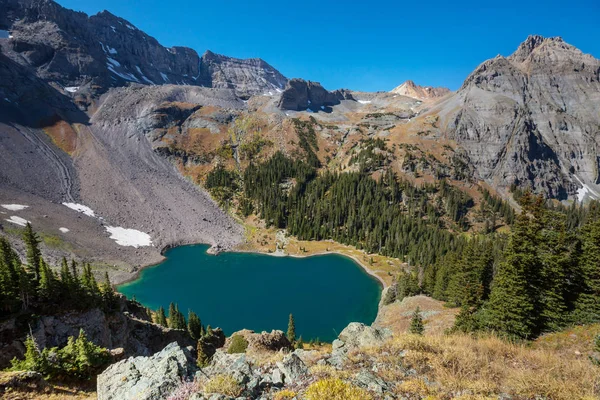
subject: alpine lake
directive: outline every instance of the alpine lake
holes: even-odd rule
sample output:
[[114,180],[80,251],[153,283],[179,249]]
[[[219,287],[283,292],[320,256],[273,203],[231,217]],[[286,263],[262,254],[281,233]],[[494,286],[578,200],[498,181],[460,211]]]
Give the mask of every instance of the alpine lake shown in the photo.
[[119,286],[118,291],[155,311],[162,305],[167,312],[171,302],[176,302],[186,317],[189,309],[198,314],[203,324],[222,328],[227,336],[244,328],[258,332],[276,329],[286,331],[290,312],[294,315],[297,337],[302,337],[305,342],[314,339],[330,342],[351,322],[372,323],[376,317],[381,293],[381,283],[366,272],[351,258],[335,254],[319,255],[299,258],[286,256],[279,257],[263,254],[240,252],[226,252],[216,256],[207,253],[208,245],[189,245],[168,249],[165,254],[166,260],[157,265],[143,269],[137,279]]

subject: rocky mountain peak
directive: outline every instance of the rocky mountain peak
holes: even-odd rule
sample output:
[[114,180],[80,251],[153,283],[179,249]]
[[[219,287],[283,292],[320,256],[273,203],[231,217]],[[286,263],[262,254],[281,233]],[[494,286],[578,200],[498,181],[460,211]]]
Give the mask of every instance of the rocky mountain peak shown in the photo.
[[111,87],[126,85],[131,82],[147,85],[174,84],[234,89],[240,96],[245,97],[284,87],[287,79],[267,63],[259,59],[242,60],[220,55],[207,51],[202,58],[192,49],[184,47],[165,48],[155,39],[137,28],[130,22],[107,11],[103,11],[93,16],[67,9],[50,0],[0,0],[0,29],[11,31],[11,38],[0,43],[1,49],[9,58],[26,67],[34,69],[37,76],[48,82],[54,82],[63,87],[75,88],[94,87],[94,94],[101,93]]
[[600,61],[557,38],[531,36],[509,57],[498,56],[483,63],[466,79],[454,100],[461,102],[460,111],[452,116],[451,136],[466,149],[480,176],[498,187],[507,187],[514,183],[530,188],[539,193],[562,200],[580,193],[597,193],[600,167],[596,152],[600,130],[600,117],[597,112],[600,102]]
[[547,38],[540,35],[530,35],[525,41],[520,44],[518,48],[509,58],[513,61],[518,62],[522,62],[526,59],[538,48],[545,44],[565,44],[561,37],[555,37]]
[[393,93],[413,98],[420,100],[425,100],[443,97],[451,91],[447,88],[441,87],[421,86],[416,84],[411,80],[408,80],[403,83],[390,92]]

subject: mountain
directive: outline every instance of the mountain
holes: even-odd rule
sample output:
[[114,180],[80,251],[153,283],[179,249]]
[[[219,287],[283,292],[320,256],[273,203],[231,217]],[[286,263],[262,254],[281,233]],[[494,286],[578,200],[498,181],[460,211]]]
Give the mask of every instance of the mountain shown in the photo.
[[411,80],[407,80],[407,81],[398,86],[390,92],[396,94],[413,98],[420,100],[424,100],[435,99],[442,97],[450,93],[450,90],[446,88],[440,87],[423,86],[417,85]]
[[439,132],[465,149],[480,178],[504,191],[513,184],[562,200],[578,196],[581,200],[585,195],[597,198],[600,191],[599,181],[600,107],[600,61],[557,38],[531,36],[509,57],[498,56],[484,62],[471,73],[457,92],[431,110],[428,115],[440,117]]
[[0,0],[0,8],[6,10],[0,18],[0,29],[10,32],[10,39],[2,42],[2,51],[15,62],[33,69],[39,77],[49,82],[55,82],[69,92],[76,93],[80,91],[94,95],[105,92],[109,87],[121,86],[129,82],[151,85],[173,84],[235,89],[239,95],[247,97],[283,88],[288,80],[267,63],[259,59],[242,60],[207,52],[201,57],[192,49],[178,46],[167,48],[126,20],[104,11],[92,16],[66,9],[51,0]]

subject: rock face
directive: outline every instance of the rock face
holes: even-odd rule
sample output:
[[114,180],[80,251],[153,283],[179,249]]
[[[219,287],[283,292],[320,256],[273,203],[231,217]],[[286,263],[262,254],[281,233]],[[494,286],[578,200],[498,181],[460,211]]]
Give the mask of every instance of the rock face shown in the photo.
[[352,94],[345,90],[337,90],[331,93],[325,89],[317,82],[307,81],[300,79],[291,79],[283,92],[277,106],[281,109],[286,110],[303,111],[309,109],[315,111],[339,104],[341,100],[353,100]]
[[[193,341],[185,331],[168,329],[152,323],[143,308],[135,306],[121,298],[119,312],[105,313],[97,308],[86,312],[73,312],[48,316],[40,316],[37,323],[31,326],[33,335],[40,348],[65,346],[69,336],[77,337],[80,329],[84,330],[88,338],[97,345],[111,349],[115,349],[115,354],[119,348],[124,349],[123,356],[147,356],[162,350],[168,343],[175,342],[183,346],[193,345]],[[0,368],[4,368],[10,365],[10,359],[16,356],[21,357],[24,351],[22,343],[29,330],[19,329],[18,322],[7,321],[0,325],[0,336],[6,345],[1,347]]]
[[391,92],[396,94],[413,98],[420,100],[425,100],[441,98],[450,93],[449,88],[439,87],[424,86],[416,85],[412,80],[408,80],[392,90]]
[[237,95],[243,98],[247,98],[253,95],[258,94],[280,92],[285,86],[288,80],[278,71],[261,59],[256,58],[243,60],[220,55],[207,51],[202,57],[201,62],[199,83],[203,86],[217,88],[223,88],[234,89]]
[[35,70],[37,75],[47,81],[56,82],[70,92],[101,93],[110,87],[122,85],[129,82],[152,85],[170,84],[195,85],[239,90],[240,95],[248,96],[283,87],[288,80],[272,67],[260,59],[240,60],[207,52],[202,58],[194,50],[184,47],[164,48],[157,40],[141,31],[129,22],[106,11],[89,17],[85,14],[66,9],[51,0],[1,0],[0,4],[3,14],[0,18],[0,29],[10,31],[12,38],[0,41],[4,52],[14,60]]
[[196,369],[193,358],[188,350],[174,342],[170,344],[161,351],[151,357],[133,357],[109,366],[97,379],[97,388],[98,400],[163,400],[180,385],[182,380],[191,379]]
[[540,36],[531,36],[509,57],[498,56],[481,64],[465,81],[459,91],[433,111],[441,117],[442,132],[466,150],[480,177],[495,187],[505,188],[514,183],[558,199],[586,195],[598,198],[600,193],[598,155],[600,138],[600,61],[557,38],[544,38]]

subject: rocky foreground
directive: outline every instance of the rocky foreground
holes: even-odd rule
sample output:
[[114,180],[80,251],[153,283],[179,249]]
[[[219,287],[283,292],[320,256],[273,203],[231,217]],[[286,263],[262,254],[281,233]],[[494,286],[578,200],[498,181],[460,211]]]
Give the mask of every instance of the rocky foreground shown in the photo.
[[[249,343],[246,353],[229,354],[227,341],[215,352],[208,367],[198,369],[194,355],[195,349],[182,347],[175,342],[170,344],[160,352],[150,357],[132,357],[112,365],[98,377],[98,400],[155,400],[167,398],[209,399],[256,398],[281,398],[282,393],[297,393],[305,389],[318,378],[322,371],[341,369],[350,359],[350,353],[357,349],[382,345],[391,335],[390,330],[373,328],[360,323],[351,323],[333,343],[332,351],[296,349],[292,351],[292,347],[281,331],[257,334],[250,331],[242,331],[237,335],[243,335]],[[389,385],[371,371],[364,369],[359,372],[354,379],[357,385],[382,396],[389,391]]]
[[477,338],[461,335],[437,335],[421,336],[405,334],[392,334],[388,329],[379,329],[352,322],[331,345],[293,350],[281,331],[257,334],[250,331],[239,332],[249,343],[245,353],[228,354],[231,337],[216,351],[207,367],[197,368],[193,348],[186,348],[173,343],[152,357],[133,357],[111,366],[98,377],[97,394],[99,400],[156,399],[189,400],[264,399],[456,399],[568,399],[597,398],[600,370],[590,362],[590,335],[600,330],[598,326],[578,328],[567,333],[551,335],[528,345],[511,344],[492,337]]

